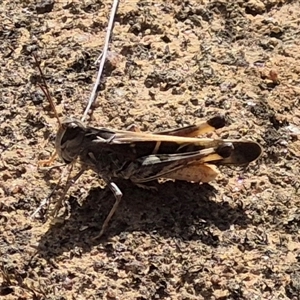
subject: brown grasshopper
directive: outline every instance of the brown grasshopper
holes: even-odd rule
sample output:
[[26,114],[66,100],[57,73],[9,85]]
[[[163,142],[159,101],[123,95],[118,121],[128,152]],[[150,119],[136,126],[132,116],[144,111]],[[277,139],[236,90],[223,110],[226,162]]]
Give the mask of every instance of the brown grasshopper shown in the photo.
[[[213,117],[206,122],[173,130],[151,133],[141,132],[137,130],[118,130],[85,126],[81,121],[74,119],[67,119],[61,122],[57,116],[60,125],[55,142],[56,152],[67,165],[79,160],[82,170],[69,182],[75,182],[86,169],[90,169],[100,175],[114,194],[116,200],[109,214],[104,221],[100,234],[96,238],[100,237],[104,232],[117,208],[122,198],[122,192],[113,181],[118,178],[127,179],[138,185],[161,178],[187,181],[192,182],[208,182],[214,180],[219,173],[217,167],[219,165],[245,165],[258,159],[262,152],[261,146],[255,142],[247,140],[230,140],[203,138],[197,138],[199,136],[225,126],[225,119],[220,116]],[[55,113],[55,108],[43,77],[44,87],[41,86]],[[57,211],[62,204],[60,200],[57,205]],[[66,187],[63,197],[67,191]],[[38,65],[41,74],[43,73]]]

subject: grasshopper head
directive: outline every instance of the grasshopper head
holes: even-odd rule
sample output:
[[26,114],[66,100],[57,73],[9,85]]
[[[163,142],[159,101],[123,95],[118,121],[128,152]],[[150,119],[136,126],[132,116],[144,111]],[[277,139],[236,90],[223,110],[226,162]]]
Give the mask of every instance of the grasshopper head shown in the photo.
[[56,150],[58,155],[64,162],[68,164],[75,160],[78,156],[82,150],[82,146],[85,134],[85,127],[81,121],[74,119],[68,118],[62,122],[57,133],[55,144]]

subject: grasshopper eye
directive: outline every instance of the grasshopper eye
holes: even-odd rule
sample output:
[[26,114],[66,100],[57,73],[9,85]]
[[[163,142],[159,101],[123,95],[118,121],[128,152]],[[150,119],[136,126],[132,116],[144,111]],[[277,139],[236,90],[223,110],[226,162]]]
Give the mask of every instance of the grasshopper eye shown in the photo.
[[61,145],[62,145],[67,141],[68,141],[76,139],[82,130],[80,127],[76,126],[68,126],[66,129],[61,141]]

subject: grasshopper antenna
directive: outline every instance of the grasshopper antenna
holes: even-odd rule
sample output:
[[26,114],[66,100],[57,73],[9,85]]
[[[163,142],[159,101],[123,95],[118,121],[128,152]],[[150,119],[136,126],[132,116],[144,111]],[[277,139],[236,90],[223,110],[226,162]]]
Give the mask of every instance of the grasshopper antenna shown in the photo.
[[46,82],[45,77],[40,65],[40,62],[37,57],[35,53],[33,53],[33,56],[37,67],[41,76],[42,82],[42,84],[38,84],[41,89],[49,102],[53,112],[58,122],[59,128],[62,125],[59,117],[55,106],[50,93]]
[[[39,71],[41,77],[42,83],[38,83],[39,86],[43,92],[49,102],[53,112],[58,122],[59,127],[63,126],[62,125],[55,106],[48,88],[45,78],[44,74],[40,65],[40,61],[39,61],[37,56],[34,52],[33,55],[37,67]],[[41,161],[40,160],[38,164],[41,166],[49,166],[54,160],[56,156],[57,152],[55,151],[51,156],[49,159]]]

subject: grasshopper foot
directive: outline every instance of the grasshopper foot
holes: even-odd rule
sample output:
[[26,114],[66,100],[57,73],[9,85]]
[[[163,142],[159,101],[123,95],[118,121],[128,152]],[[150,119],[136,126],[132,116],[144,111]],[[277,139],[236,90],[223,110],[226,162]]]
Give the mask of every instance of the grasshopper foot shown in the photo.
[[101,230],[99,234],[92,239],[95,240],[101,237],[104,233],[108,226],[109,222],[113,216],[117,209],[121,200],[123,195],[121,191],[115,183],[111,182],[109,183],[108,184],[109,188],[110,188],[114,195],[116,200],[111,210],[105,220],[102,226]]
[[41,167],[47,167],[51,165],[54,161],[57,155],[56,150],[51,156],[50,158],[46,160],[42,160],[38,161],[38,166]]

